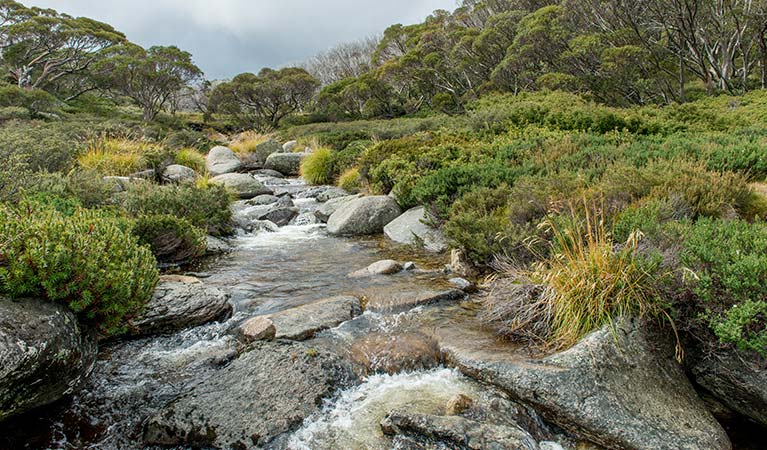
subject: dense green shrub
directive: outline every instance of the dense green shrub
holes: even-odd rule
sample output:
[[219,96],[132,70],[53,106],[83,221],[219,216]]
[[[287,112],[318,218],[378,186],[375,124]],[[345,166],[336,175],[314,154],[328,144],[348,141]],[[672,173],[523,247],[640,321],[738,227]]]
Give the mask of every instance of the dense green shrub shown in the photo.
[[16,157],[25,163],[31,171],[67,171],[72,168],[75,157],[82,145],[82,137],[85,130],[80,124],[64,122],[16,121],[10,121],[0,126],[0,159],[5,161],[12,157]]
[[204,232],[185,219],[169,215],[152,215],[139,217],[133,226],[132,231],[142,245],[148,245],[156,259],[162,263],[178,263],[187,262],[204,254],[207,248]]
[[46,91],[38,89],[27,89],[19,87],[15,85],[0,86],[0,107],[13,107],[22,108],[29,112],[27,113],[33,116],[42,112],[49,112],[54,111],[59,101]]
[[125,326],[125,320],[138,313],[149,299],[158,279],[155,260],[148,248],[140,246],[122,221],[102,212],[77,208],[68,217],[53,208],[25,202],[16,207],[0,206],[0,291],[11,297],[42,297],[65,304],[105,334],[119,333]]
[[230,206],[233,200],[230,193],[221,185],[211,184],[204,186],[200,186],[190,183],[160,186],[147,183],[141,183],[133,186],[117,200],[119,205],[134,217],[157,215],[170,215],[185,219],[191,224],[217,236],[230,234],[232,231]]
[[695,296],[697,319],[706,323],[722,342],[732,344],[743,350],[756,352],[763,357],[767,356],[767,224],[760,222],[751,224],[740,220],[729,221],[704,218],[685,227],[683,233],[683,247],[680,257],[681,264],[695,274],[684,277]]

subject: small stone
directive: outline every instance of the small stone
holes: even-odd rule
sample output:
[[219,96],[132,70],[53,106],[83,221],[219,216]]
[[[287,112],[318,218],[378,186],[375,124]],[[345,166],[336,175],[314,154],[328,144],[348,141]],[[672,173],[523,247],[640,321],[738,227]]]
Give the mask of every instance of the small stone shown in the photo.
[[402,271],[402,265],[396,261],[392,260],[383,260],[372,264],[366,268],[353,272],[349,276],[353,278],[360,278],[377,275],[391,275]]
[[446,415],[458,415],[464,412],[472,406],[473,402],[472,398],[471,398],[464,394],[458,394],[450,399],[447,404],[446,409]]
[[249,319],[240,326],[239,330],[248,342],[263,340],[274,340],[276,333],[276,328],[273,322],[267,317],[260,316]]
[[404,264],[403,265],[403,270],[406,271],[412,271],[416,269],[416,265],[415,263],[411,261],[412,262],[407,262]]

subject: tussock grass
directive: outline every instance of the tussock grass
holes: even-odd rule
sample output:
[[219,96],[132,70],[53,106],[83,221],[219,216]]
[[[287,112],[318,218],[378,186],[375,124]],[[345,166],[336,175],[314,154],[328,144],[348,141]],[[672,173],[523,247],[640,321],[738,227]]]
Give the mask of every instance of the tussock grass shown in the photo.
[[95,171],[103,175],[126,176],[153,166],[162,160],[166,151],[161,144],[126,138],[119,138],[99,137],[88,142],[86,149],[78,158],[78,164],[83,168]]
[[363,191],[363,181],[358,168],[354,167],[347,170],[342,174],[340,176],[337,183],[337,186],[351,193],[357,193]]
[[333,158],[332,151],[326,147],[316,149],[309,155],[303,159],[300,168],[300,174],[309,183],[315,185],[332,184],[334,175]]
[[194,170],[199,174],[204,174],[206,171],[206,161],[205,156],[200,153],[197,149],[191,148],[183,148],[176,153],[175,158],[175,163],[188,167]]
[[230,146],[233,151],[239,155],[246,155],[254,152],[259,145],[271,139],[274,139],[276,135],[273,133],[260,133],[252,130],[244,132],[237,136]]

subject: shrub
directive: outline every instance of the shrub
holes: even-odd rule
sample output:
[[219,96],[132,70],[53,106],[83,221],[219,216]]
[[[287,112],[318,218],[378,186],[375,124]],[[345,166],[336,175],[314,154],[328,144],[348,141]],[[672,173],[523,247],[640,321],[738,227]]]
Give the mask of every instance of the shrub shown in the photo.
[[35,115],[42,112],[50,112],[55,110],[58,100],[46,91],[39,89],[27,89],[19,87],[15,85],[8,85],[6,86],[0,86],[0,107],[11,107],[22,108],[27,111],[28,115]]
[[357,193],[362,191],[364,186],[363,181],[359,172],[358,168],[352,168],[347,170],[339,177],[338,182],[338,186],[348,192],[353,193]]
[[729,221],[704,218],[683,228],[683,248],[680,256],[681,264],[695,274],[685,278],[695,297],[694,311],[698,314],[694,319],[708,325],[721,342],[734,345],[741,349],[755,352],[763,357],[767,356],[767,224],[760,222],[751,224],[740,220]]
[[118,201],[122,208],[135,217],[157,215],[170,215],[185,219],[193,225],[206,231],[210,234],[217,236],[231,234],[232,230],[231,220],[232,214],[230,207],[233,200],[230,194],[225,187],[217,184],[200,185],[189,183],[160,186],[148,183],[134,184]]
[[140,243],[148,246],[157,260],[162,263],[179,263],[186,262],[203,255],[206,250],[207,246],[204,232],[185,219],[169,215],[152,215],[139,217],[133,226],[132,231]]
[[175,163],[181,165],[188,167],[194,170],[199,174],[204,174],[206,171],[206,160],[204,155],[194,148],[182,148],[175,154]]
[[23,203],[18,208],[0,205],[0,288],[5,295],[16,298],[34,296],[65,304],[105,334],[113,334],[123,330],[127,319],[139,312],[150,298],[158,278],[155,260],[148,248],[140,246],[122,221],[99,211],[78,208],[68,217],[54,209],[31,203]]
[[328,148],[318,148],[302,160],[300,168],[300,172],[302,177],[311,184],[316,185],[332,184],[334,180],[334,176],[332,151]]
[[24,163],[30,171],[67,171],[72,168],[75,157],[82,145],[81,137],[86,130],[79,124],[65,122],[11,121],[0,126],[0,159],[7,161],[14,158]]
[[98,172],[104,175],[121,176],[127,176],[146,169],[157,169],[171,157],[171,152],[159,144],[122,138],[116,138],[100,137],[89,142],[86,149],[78,158],[78,162],[81,167]]

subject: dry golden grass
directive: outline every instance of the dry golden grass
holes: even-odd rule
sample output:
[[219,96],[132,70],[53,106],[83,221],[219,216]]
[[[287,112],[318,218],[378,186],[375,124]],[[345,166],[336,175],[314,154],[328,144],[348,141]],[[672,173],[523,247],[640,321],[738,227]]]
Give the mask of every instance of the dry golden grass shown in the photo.
[[93,170],[103,175],[126,176],[145,169],[149,167],[165,153],[165,148],[160,144],[126,138],[99,137],[88,142],[86,149],[78,158],[79,165],[86,169]]
[[275,139],[275,133],[260,133],[256,131],[247,131],[238,135],[231,143],[230,148],[236,153],[240,155],[246,155],[252,153],[256,150],[257,146],[270,139]]

